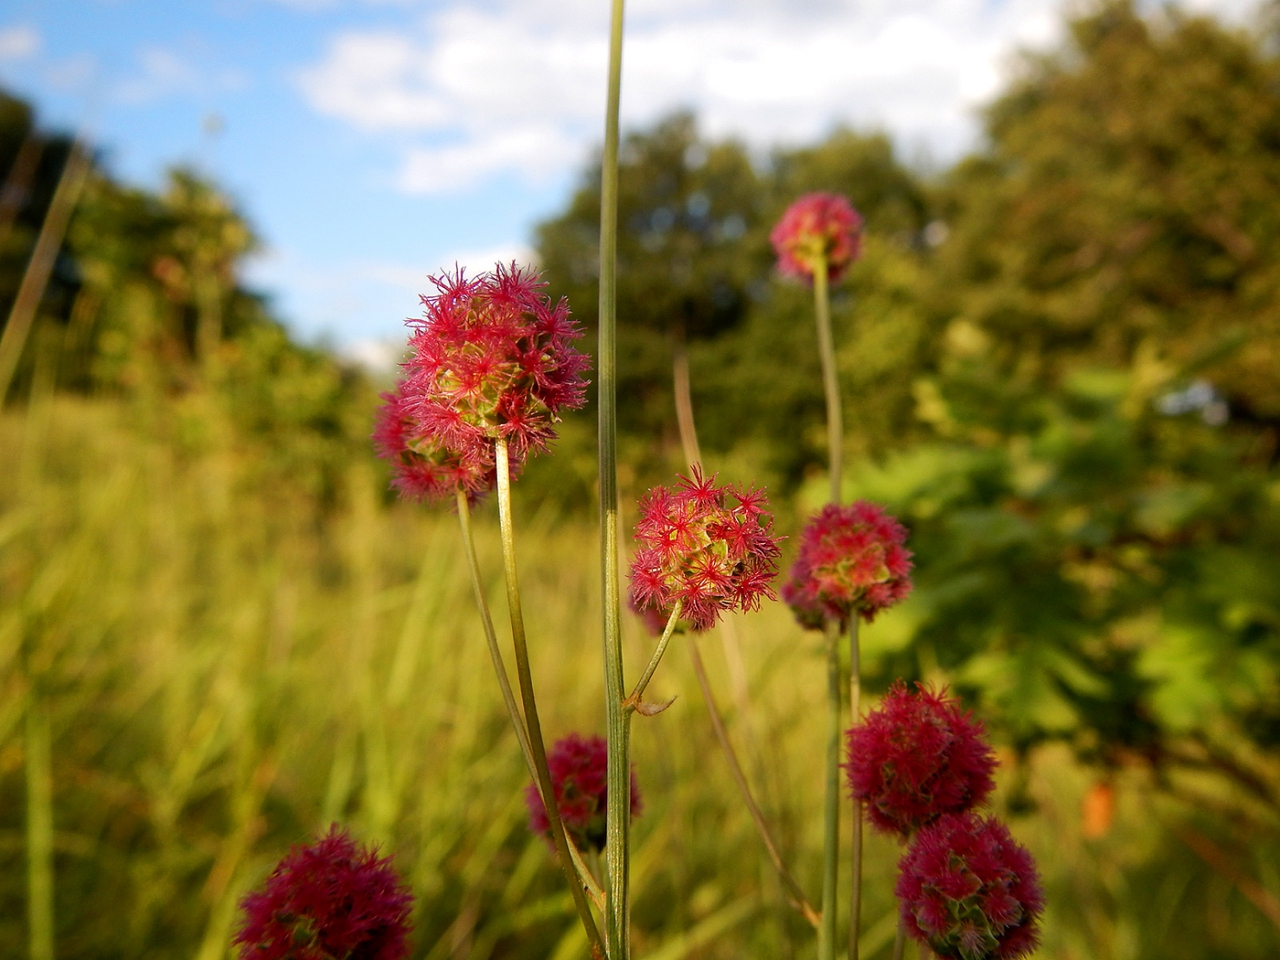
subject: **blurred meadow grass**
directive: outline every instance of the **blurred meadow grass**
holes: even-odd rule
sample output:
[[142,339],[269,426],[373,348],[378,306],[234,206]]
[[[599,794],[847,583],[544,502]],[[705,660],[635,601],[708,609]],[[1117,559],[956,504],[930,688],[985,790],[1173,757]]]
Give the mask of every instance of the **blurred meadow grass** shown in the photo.
[[[526,830],[523,765],[494,684],[451,513],[393,502],[371,457],[353,457],[329,499],[291,487],[262,466],[263,450],[238,442],[215,393],[198,389],[176,400],[94,400],[42,391],[38,369],[31,402],[0,417],[0,448],[16,454],[0,474],[0,796],[0,957],[26,956],[27,851],[51,847],[58,957],[228,957],[239,897],[262,879],[285,848],[339,820],[392,853],[417,894],[415,956],[434,960],[585,956],[585,942],[545,844]],[[1067,958],[1194,957],[1216,939],[1265,952],[1276,936],[1260,908],[1280,889],[1276,843],[1257,841],[1244,853],[1262,891],[1218,871],[1166,829],[1171,804],[1136,772],[1117,779],[1114,823],[1104,808],[1082,821],[1081,804],[1098,786],[1065,749],[1044,748],[1020,764],[1007,753],[997,805],[1042,864],[1049,894],[1041,956]],[[677,696],[671,710],[635,724],[635,762],[645,804],[636,826],[635,915],[638,954],[651,958],[807,955],[812,934],[786,906],[717,749],[686,656],[675,650],[654,682],[653,697]],[[780,604],[734,623],[748,669],[750,723],[736,714],[720,638],[699,639],[732,730],[802,886],[817,889],[821,838],[820,651]],[[536,680],[549,737],[600,730],[602,698],[594,526],[528,503],[518,517],[520,558]],[[863,942],[868,957],[887,957],[892,939],[893,846],[871,838]],[[503,608],[496,520],[488,503],[477,511],[478,548],[497,612]],[[628,621],[627,647],[634,676],[652,642]],[[47,774],[52,791],[28,790]]]

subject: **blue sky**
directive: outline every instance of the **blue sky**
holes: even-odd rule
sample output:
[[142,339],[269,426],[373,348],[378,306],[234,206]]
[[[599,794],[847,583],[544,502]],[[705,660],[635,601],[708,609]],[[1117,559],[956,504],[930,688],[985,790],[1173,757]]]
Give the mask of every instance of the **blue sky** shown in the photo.
[[[481,270],[498,259],[525,258],[533,224],[562,205],[601,133],[607,0],[9,0],[0,14],[0,84],[34,102],[43,125],[88,130],[118,176],[155,186],[169,165],[188,162],[210,173],[233,195],[265,241],[250,280],[273,297],[279,314],[305,339],[324,338],[355,351],[399,337],[428,273],[459,262]],[[1060,34],[1057,0],[629,0],[623,88],[623,125],[643,125],[678,107],[695,108],[709,134],[740,136],[759,148],[815,140],[840,122],[890,130],[907,153],[948,161],[975,141],[974,109],[998,89],[1018,47],[1050,45]],[[1250,0],[1198,0],[1200,6],[1238,16]]]

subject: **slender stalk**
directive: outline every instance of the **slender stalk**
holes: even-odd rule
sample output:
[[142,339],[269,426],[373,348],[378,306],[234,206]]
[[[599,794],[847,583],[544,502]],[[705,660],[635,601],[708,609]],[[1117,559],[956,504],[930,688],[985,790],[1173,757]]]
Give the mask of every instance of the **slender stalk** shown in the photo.
[[791,902],[814,927],[819,927],[820,916],[807,899],[799,885],[786,866],[760,809],[754,798],[730,740],[712,693],[709,681],[695,639],[691,637],[689,645],[690,655],[698,683],[708,710],[714,732],[730,767],[731,774],[740,792],[768,854],[789,896]]
[[558,859],[569,883],[574,903],[587,934],[593,955],[601,950],[600,937],[570,852],[568,842],[560,816],[548,765],[534,693],[526,641],[514,548],[514,535],[511,515],[509,458],[506,440],[498,439],[495,444],[500,528],[509,613],[515,653],[517,674],[526,721],[529,741],[536,768],[537,778]]
[[67,158],[12,306],[0,340],[0,407],[3,403],[43,295],[71,216],[89,172],[92,160],[90,150],[78,139],[73,145]]
[[498,642],[496,632],[485,593],[474,543],[469,502],[466,494],[460,486],[456,492],[457,509],[462,533],[463,546],[472,582],[474,592],[491,658],[507,711],[518,740],[531,778],[535,783],[539,782],[536,764],[523,719],[518,709]]
[[630,791],[629,720],[622,703],[625,695],[620,619],[620,592],[617,547],[618,528],[616,442],[616,281],[619,117],[624,0],[612,0],[606,118],[601,169],[601,203],[598,368],[599,489],[601,524],[600,538],[603,591],[603,644],[606,696],[607,775],[606,881],[605,942],[608,960],[630,960],[629,916],[630,912],[629,876]]
[[839,637],[841,632],[838,621],[828,619],[826,623],[827,668],[828,678],[828,731],[826,757],[826,791],[824,801],[824,825],[822,923],[819,932],[819,960],[834,960],[837,919],[836,899],[838,882],[840,793],[839,780],[839,750],[841,731],[841,697],[842,680],[839,659]]
[[829,462],[830,502],[837,503],[841,502],[842,444],[843,433],[841,403],[833,338],[831,328],[826,257],[822,255],[815,266],[814,277],[814,290],[815,310],[826,406]]
[[677,600],[665,626],[664,631],[654,652],[642,675],[631,694],[624,702],[624,706],[629,712],[637,709],[642,701],[643,695],[646,688],[661,660],[678,623],[683,604],[681,600]]
[[673,385],[678,428],[683,452],[687,465],[691,468],[701,463],[701,456],[692,407],[687,348],[681,343],[675,348],[673,360]]
[[905,921],[900,912],[899,916],[892,955],[892,960],[903,960],[906,938],[906,934]]
[[[852,838],[852,878],[849,929],[849,960],[858,960],[862,889],[863,834],[863,809],[861,800],[855,798],[853,807]],[[860,619],[855,611],[851,616],[849,629],[850,647],[850,673],[849,684],[851,725],[857,725],[860,721],[860,652],[859,633]]]
[[37,682],[29,693],[25,724],[25,734],[27,805],[26,834],[28,869],[29,960],[54,960],[54,889],[51,737],[48,710]]

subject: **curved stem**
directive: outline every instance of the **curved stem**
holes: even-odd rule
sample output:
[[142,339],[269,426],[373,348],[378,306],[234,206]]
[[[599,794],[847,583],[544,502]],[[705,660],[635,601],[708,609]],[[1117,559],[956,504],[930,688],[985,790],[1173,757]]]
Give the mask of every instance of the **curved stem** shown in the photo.
[[799,885],[787,868],[773,839],[763,815],[754,798],[732,745],[715,701],[695,639],[691,637],[689,645],[690,655],[701,692],[707,707],[716,737],[730,767],[731,774],[740,792],[763,843],[792,903],[813,926],[818,927],[820,923],[819,914],[808,901]]
[[830,317],[828,284],[826,259],[824,255],[818,259],[814,273],[814,291],[816,320],[826,406],[829,464],[830,502],[837,503],[841,502],[842,443],[843,433],[841,403]]
[[601,949],[599,933],[584,894],[582,882],[576,871],[560,815],[547,761],[533,687],[528,655],[514,550],[514,537],[511,514],[509,457],[506,441],[498,438],[495,445],[500,528],[509,612],[518,678],[528,731],[528,737],[537,773],[537,778],[558,859],[569,883],[574,903],[587,934],[593,954]]
[[[861,800],[855,798],[853,802],[852,843],[852,879],[849,928],[849,960],[858,960],[862,888],[863,830],[863,809]],[[854,612],[849,626],[850,648],[850,677],[849,681],[851,726],[860,723],[860,671],[859,616]]]
[[616,451],[616,292],[619,113],[624,0],[612,0],[606,118],[601,167],[598,364],[599,494],[600,498],[603,637],[606,696],[607,784],[605,945],[609,960],[630,960],[629,912],[629,868],[630,798],[629,715],[624,708],[625,684],[621,638],[618,554],[618,501]]
[[461,527],[464,551],[471,577],[473,589],[480,614],[488,647],[504,702],[532,780],[538,782],[537,767],[522,717],[517,706],[499,646],[487,599],[484,592],[480,568],[475,550],[469,505],[467,495],[460,486],[456,491],[457,509]]
[[691,468],[701,464],[701,456],[692,407],[687,348],[681,343],[675,347],[673,359],[673,375],[674,395],[678,426],[683,452],[687,465]]
[[658,644],[647,666],[632,692],[624,702],[624,707],[629,711],[633,711],[639,707],[645,690],[661,660],[678,623],[684,601],[678,599],[674,605]]
[[839,749],[841,729],[841,674],[839,660],[839,646],[840,626],[838,621],[828,619],[826,623],[828,714],[828,731],[826,757],[826,791],[824,801],[822,924],[819,931],[819,960],[834,960],[837,912],[836,905],[839,860],[838,856],[840,804],[839,771]]

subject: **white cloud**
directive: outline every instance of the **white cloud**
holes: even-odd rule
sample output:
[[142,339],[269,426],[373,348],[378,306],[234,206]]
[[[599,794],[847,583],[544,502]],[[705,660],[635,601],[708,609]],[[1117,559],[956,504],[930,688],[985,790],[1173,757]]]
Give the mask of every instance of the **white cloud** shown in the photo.
[[[987,5],[965,0],[867,0],[855,7],[845,3],[808,3],[801,14],[786,0],[754,0],[732,7],[723,0],[640,0],[630,12],[624,60],[624,123],[644,124],[679,106],[695,108],[711,135],[739,135],[758,145],[816,138],[837,123],[880,126],[949,156],[966,146],[972,135],[971,107],[998,89],[1003,59],[1019,42],[1051,40],[1057,29],[1057,0],[1009,0]],[[433,193],[465,188],[501,173],[513,173],[534,181],[572,169],[600,134],[607,49],[602,5],[569,0],[502,0],[484,10],[448,7],[411,30],[396,33],[350,30],[335,36],[324,59],[299,74],[299,85],[312,108],[368,132],[407,137],[396,184],[408,193]]]
[[0,62],[6,62],[27,59],[38,53],[41,47],[41,36],[34,28],[24,25],[17,25],[0,29]]
[[[678,107],[693,107],[712,136],[739,135],[756,146],[816,139],[837,124],[883,127],[914,147],[924,146],[941,159],[954,156],[971,144],[977,131],[974,108],[998,92],[1019,47],[1049,45],[1061,35],[1062,0],[813,0],[802,5],[787,0],[636,0],[628,12],[623,84],[623,124],[643,125]],[[601,135],[606,61],[606,5],[588,0],[493,0],[483,7],[450,5],[396,33],[350,30],[335,35],[324,59],[298,75],[299,86],[313,109],[366,131],[399,138],[402,166],[394,182],[407,193],[436,193],[469,187],[500,174],[514,173],[533,182],[572,169]],[[1190,0],[1197,6],[1231,15],[1258,0]]]
[[142,49],[138,55],[136,66],[131,75],[117,83],[112,90],[112,96],[118,102],[131,105],[150,103],[177,94],[200,94],[215,90],[223,91],[244,89],[249,83],[247,75],[241,70],[235,68],[207,69],[188,55],[164,47],[151,46]]

